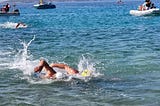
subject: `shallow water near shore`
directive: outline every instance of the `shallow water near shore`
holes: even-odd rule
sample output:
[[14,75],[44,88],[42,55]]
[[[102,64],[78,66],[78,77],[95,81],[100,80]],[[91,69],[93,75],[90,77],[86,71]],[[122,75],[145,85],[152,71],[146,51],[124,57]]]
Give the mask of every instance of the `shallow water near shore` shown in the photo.
[[[129,14],[129,10],[136,9],[140,2],[126,2],[123,4],[117,4],[113,2],[107,2],[66,2],[62,3],[58,2],[55,3],[57,7],[56,9],[40,10],[33,8],[33,3],[24,3],[18,2],[16,6],[20,9],[21,15],[17,17],[0,17],[0,99],[0,105],[9,106],[18,106],[16,105],[25,106],[62,106],[60,105],[71,106],[80,105],[87,106],[127,106],[129,105],[156,106],[160,105],[160,58],[160,16],[138,17],[132,16]],[[94,70],[94,76],[86,80],[84,79],[74,79],[62,81],[44,80],[38,80],[32,77],[33,69],[38,63],[40,59],[45,59],[48,63],[57,62],[64,63],[80,70],[87,68]],[[23,28],[15,29],[15,26],[18,22],[22,22],[26,24],[28,28]]]

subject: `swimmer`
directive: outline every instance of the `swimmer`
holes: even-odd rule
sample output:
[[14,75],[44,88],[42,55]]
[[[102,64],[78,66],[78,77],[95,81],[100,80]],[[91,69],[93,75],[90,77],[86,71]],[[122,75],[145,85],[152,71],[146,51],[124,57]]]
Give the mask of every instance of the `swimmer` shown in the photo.
[[26,25],[24,23],[20,22],[16,25],[16,29],[20,27],[21,26],[26,27]]
[[56,72],[53,68],[65,69],[63,70],[68,71],[66,72],[70,75],[74,75],[79,73],[79,71],[73,68],[72,68],[69,66],[65,64],[57,63],[53,63],[49,65],[45,60],[40,60],[40,61],[38,66],[34,68],[34,72],[39,72],[40,73],[44,67],[46,73],[43,77],[42,75],[42,78],[55,79],[58,77],[59,73]]

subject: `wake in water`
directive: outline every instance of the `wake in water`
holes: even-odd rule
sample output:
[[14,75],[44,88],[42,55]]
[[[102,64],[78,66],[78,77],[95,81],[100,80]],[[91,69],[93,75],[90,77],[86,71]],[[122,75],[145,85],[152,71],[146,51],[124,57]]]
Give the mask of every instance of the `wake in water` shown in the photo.
[[12,64],[12,68],[16,68],[17,69],[22,70],[24,75],[29,75],[30,76],[32,72],[34,65],[34,63],[35,65],[37,61],[31,61],[30,58],[31,56],[28,55],[28,47],[31,45],[32,41],[36,40],[35,39],[35,35],[32,40],[31,40],[27,43],[21,41],[22,46],[23,44],[23,48],[21,51],[20,49],[18,53],[15,57],[15,59],[13,63]]
[[[5,28],[8,29],[6,28],[11,29],[16,29],[16,26],[20,23],[8,22],[4,22],[6,23],[0,24],[1,29],[2,28]],[[17,27],[18,28],[27,28],[29,26],[21,24]]]
[[[35,84],[39,83],[40,84],[46,84],[51,83],[55,81],[59,81],[59,79],[55,80],[49,79],[43,79],[37,78],[34,76],[34,72],[33,71],[34,67],[38,65],[39,60],[34,60],[34,62],[31,58],[32,56],[27,53],[29,52],[28,49],[30,45],[31,47],[31,43],[35,40],[35,35],[28,43],[21,41],[22,46],[23,44],[23,48],[21,51],[20,49],[18,53],[15,57],[15,59],[13,63],[12,64],[11,68],[13,69],[17,69],[23,72],[23,76],[22,79],[27,79],[30,83]],[[100,73],[97,73],[95,68],[95,64],[93,62],[91,58],[90,60],[88,55],[88,57],[86,57],[83,55],[79,62],[78,67],[78,71],[79,69],[80,73],[87,69],[88,70],[92,71],[91,72],[90,76],[85,77],[80,74],[76,75],[70,75],[66,74],[67,78],[63,79],[60,79],[60,81],[69,81],[73,79],[74,77],[74,79],[78,79],[82,80],[87,81],[94,77],[96,77],[100,75]],[[63,71],[58,69],[54,69],[58,72],[67,72],[63,70]]]
[[96,72],[96,68],[95,67],[96,64],[91,57],[90,59],[90,56],[86,55],[87,56],[82,55],[82,57],[81,57],[78,65],[78,69],[81,74],[85,69],[86,71],[86,69],[91,71],[91,77],[97,77],[101,75],[103,75],[98,72]]

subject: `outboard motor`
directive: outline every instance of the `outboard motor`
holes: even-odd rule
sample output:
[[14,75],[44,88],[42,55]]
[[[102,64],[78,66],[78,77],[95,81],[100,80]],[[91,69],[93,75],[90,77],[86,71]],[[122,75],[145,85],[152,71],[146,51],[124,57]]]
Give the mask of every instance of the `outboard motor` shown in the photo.
[[20,10],[16,9],[13,11],[19,13],[19,11]]

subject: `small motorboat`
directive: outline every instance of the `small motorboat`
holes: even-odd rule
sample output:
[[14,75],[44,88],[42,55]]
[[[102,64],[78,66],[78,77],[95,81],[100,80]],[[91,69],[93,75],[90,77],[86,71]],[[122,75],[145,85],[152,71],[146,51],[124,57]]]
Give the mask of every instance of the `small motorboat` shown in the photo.
[[21,13],[13,12],[9,12],[7,13],[0,13],[0,16],[19,16],[20,14]]
[[15,10],[12,12],[0,12],[0,16],[19,16],[20,14],[19,10],[15,9],[17,10]]
[[17,5],[13,5],[13,7],[14,7],[12,11],[9,11],[10,7],[8,3],[7,2],[7,6],[6,4],[3,8],[0,9],[0,16],[19,16],[20,14],[19,10],[14,8],[16,7],[15,6]]
[[53,4],[51,3],[44,3],[43,0],[40,0],[39,4],[35,4],[34,7],[38,9],[52,9],[57,7]]
[[130,10],[130,14],[136,16],[145,16],[156,15],[160,15],[160,9],[158,8],[154,8],[152,9],[140,11],[138,10]]

